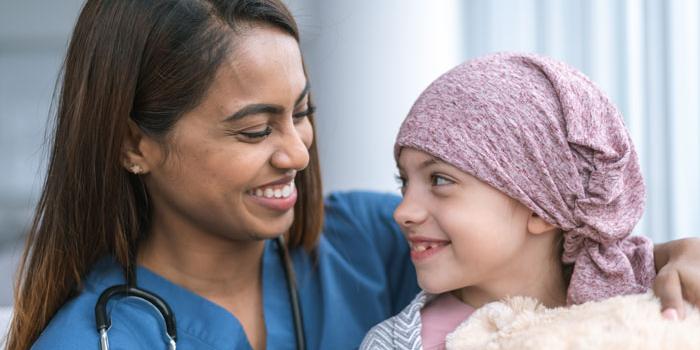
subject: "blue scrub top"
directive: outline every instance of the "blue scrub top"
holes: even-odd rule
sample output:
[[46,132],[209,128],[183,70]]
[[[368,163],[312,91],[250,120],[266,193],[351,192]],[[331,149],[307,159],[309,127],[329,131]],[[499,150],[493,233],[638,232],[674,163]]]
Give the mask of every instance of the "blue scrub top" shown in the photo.
[[[399,200],[398,196],[365,192],[332,193],[326,200],[324,229],[314,258],[301,249],[291,251],[298,286],[308,349],[356,349],[366,332],[375,324],[399,312],[418,292],[414,270],[408,255],[408,247],[391,215]],[[175,314],[178,336],[178,349],[251,349],[241,325],[230,312],[143,267],[139,267],[137,274],[139,287],[157,294],[169,304]],[[34,345],[32,349],[99,349],[99,338],[95,326],[94,308],[99,295],[109,286],[125,283],[122,269],[112,258],[105,258],[97,263],[87,277],[83,290],[60,309]],[[112,322],[109,332],[111,350],[166,349],[163,321],[159,313],[148,304],[136,298],[124,298],[109,302],[108,308]],[[275,242],[267,241],[263,257],[263,302],[268,349],[295,349],[293,317],[283,267]]]

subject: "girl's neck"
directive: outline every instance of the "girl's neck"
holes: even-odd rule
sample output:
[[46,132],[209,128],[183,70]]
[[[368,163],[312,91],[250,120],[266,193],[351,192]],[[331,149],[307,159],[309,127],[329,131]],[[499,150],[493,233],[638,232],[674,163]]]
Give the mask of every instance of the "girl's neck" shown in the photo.
[[453,295],[474,308],[478,308],[488,303],[501,300],[510,297],[521,296],[530,297],[538,300],[546,307],[557,307],[566,305],[567,284],[564,279],[563,272],[563,267],[559,259],[551,254],[537,254],[533,249],[516,261],[511,262],[508,268],[501,273],[477,284],[453,291]]

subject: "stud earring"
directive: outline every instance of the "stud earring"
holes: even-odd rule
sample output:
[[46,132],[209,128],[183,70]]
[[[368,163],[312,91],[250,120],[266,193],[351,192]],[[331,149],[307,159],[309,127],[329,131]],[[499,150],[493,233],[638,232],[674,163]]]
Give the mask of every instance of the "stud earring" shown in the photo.
[[133,164],[129,166],[129,171],[134,174],[137,175],[141,174],[143,172],[143,168],[139,165],[135,164]]

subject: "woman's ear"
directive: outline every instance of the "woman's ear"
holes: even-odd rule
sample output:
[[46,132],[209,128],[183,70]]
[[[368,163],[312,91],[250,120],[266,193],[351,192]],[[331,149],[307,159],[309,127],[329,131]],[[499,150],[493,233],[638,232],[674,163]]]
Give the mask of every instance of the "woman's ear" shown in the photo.
[[152,145],[150,145],[153,141],[146,135],[140,129],[131,119],[128,119],[128,129],[122,145],[122,166],[128,171],[134,174],[139,175],[149,173],[151,170],[151,164],[153,164],[153,155]]
[[529,233],[538,235],[541,234],[556,230],[556,226],[549,223],[536,214],[537,213],[532,212],[528,220],[527,224],[527,228]]

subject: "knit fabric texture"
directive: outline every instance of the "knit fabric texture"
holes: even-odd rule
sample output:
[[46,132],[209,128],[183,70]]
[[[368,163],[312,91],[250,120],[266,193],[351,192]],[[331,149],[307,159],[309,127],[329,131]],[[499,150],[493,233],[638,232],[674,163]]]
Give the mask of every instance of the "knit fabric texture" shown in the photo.
[[564,237],[563,264],[575,264],[567,294],[567,303],[571,305],[618,295],[638,293],[648,290],[655,276],[652,243],[647,237],[629,235],[643,213],[645,189],[636,153],[620,113],[602,91],[580,72],[558,61],[533,54],[500,53],[468,61],[447,72],[431,84],[416,101],[400,129],[394,151],[397,161],[402,147],[409,147],[423,151],[456,167],[488,184],[520,202],[546,221],[562,229]]

